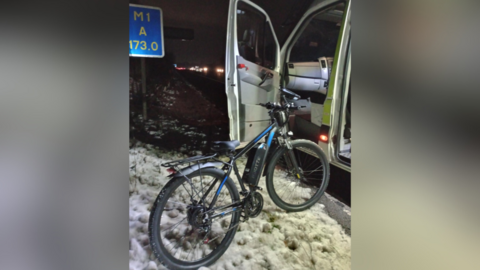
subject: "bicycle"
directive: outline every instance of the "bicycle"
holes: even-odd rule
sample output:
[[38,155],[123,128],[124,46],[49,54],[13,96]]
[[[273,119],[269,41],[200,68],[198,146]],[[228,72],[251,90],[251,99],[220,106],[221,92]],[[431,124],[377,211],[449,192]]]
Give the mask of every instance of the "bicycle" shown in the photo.
[[[284,105],[273,103],[259,104],[269,110],[271,125],[243,148],[239,153],[235,154],[235,148],[241,144],[237,141],[227,141],[213,142],[213,154],[173,161],[162,164],[170,173],[170,180],[160,192],[151,210],[148,229],[151,247],[155,255],[164,266],[171,269],[198,269],[199,267],[211,265],[223,255],[235,236],[236,228],[239,224],[259,215],[263,207],[263,196],[256,190],[263,190],[257,185],[261,176],[266,174],[266,184],[269,195],[276,205],[289,212],[302,211],[310,207],[317,202],[326,190],[329,180],[329,164],[325,155],[317,144],[306,140],[289,140],[292,133],[287,130],[288,112],[300,109],[290,101],[298,100],[301,96],[282,88]],[[243,176],[241,176],[235,161],[247,152],[249,153]],[[241,190],[239,193],[230,175],[233,168]],[[217,158],[220,155],[226,155],[230,161],[225,162]],[[266,142],[260,142],[261,138],[266,138]],[[245,184],[249,187],[247,191]]]

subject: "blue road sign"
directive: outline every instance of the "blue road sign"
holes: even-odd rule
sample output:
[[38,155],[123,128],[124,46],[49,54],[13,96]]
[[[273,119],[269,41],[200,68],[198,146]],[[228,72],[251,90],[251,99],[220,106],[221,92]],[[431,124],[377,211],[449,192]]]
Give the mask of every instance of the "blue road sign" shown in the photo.
[[136,57],[164,57],[163,21],[162,10],[157,7],[153,7],[130,4],[129,7],[129,55]]

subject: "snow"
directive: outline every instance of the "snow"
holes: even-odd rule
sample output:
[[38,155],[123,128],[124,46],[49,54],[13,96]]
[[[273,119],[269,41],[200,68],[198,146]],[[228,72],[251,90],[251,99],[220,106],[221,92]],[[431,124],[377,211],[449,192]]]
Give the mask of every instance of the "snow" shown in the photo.
[[[351,238],[347,235],[339,224],[326,213],[322,204],[318,203],[306,211],[295,213],[287,213],[273,203],[268,194],[263,177],[259,182],[264,191],[259,191],[264,199],[264,208],[259,216],[239,224],[234,240],[222,257],[209,267],[202,267],[201,270],[260,269],[350,269],[351,249]],[[157,261],[151,250],[148,237],[148,221],[151,207],[159,192],[168,181],[166,168],[160,166],[161,163],[187,157],[177,152],[160,150],[154,146],[138,142],[130,148],[130,194],[129,205],[130,257],[130,269],[134,270],[155,269],[167,269]],[[246,159],[242,157],[237,163],[240,173],[244,170]],[[175,213],[171,213],[171,218],[176,218]],[[232,173],[232,177],[236,183],[236,178]]]

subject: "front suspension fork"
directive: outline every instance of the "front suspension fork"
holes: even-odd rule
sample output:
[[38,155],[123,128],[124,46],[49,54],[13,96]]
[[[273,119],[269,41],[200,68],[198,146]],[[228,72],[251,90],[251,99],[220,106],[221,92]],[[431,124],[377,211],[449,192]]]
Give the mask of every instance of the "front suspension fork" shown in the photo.
[[284,138],[286,148],[287,146],[288,159],[286,158],[287,167],[293,168],[293,170],[295,174],[298,179],[301,179],[302,175],[302,173],[298,166],[295,155],[293,149],[292,145],[291,145],[290,141],[286,135],[285,133]]

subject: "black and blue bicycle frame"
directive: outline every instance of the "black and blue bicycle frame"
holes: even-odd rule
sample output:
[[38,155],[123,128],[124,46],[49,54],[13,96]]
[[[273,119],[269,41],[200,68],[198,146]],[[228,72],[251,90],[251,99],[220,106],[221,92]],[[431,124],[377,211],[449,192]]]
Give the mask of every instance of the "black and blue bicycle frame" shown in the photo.
[[[230,175],[233,168],[238,179],[243,193],[245,194],[247,191],[238,170],[238,168],[235,162],[236,160],[254,147],[262,138],[267,137],[267,151],[269,151],[273,139],[278,130],[278,126],[275,120],[269,127],[268,127],[259,135],[253,140],[244,147],[239,153],[232,157],[231,157],[229,162],[223,162],[228,169],[220,185],[217,190],[215,195],[209,207],[210,211],[222,210],[230,207],[234,207],[231,210],[217,214],[212,216],[212,218],[219,216],[223,216],[232,212],[237,211],[241,211],[237,207],[242,205],[242,201],[233,203],[229,205],[221,206],[214,208],[212,208],[215,204],[220,193],[226,181]],[[203,196],[202,201],[206,198],[216,184],[219,179],[216,179],[214,183],[210,186]]]

